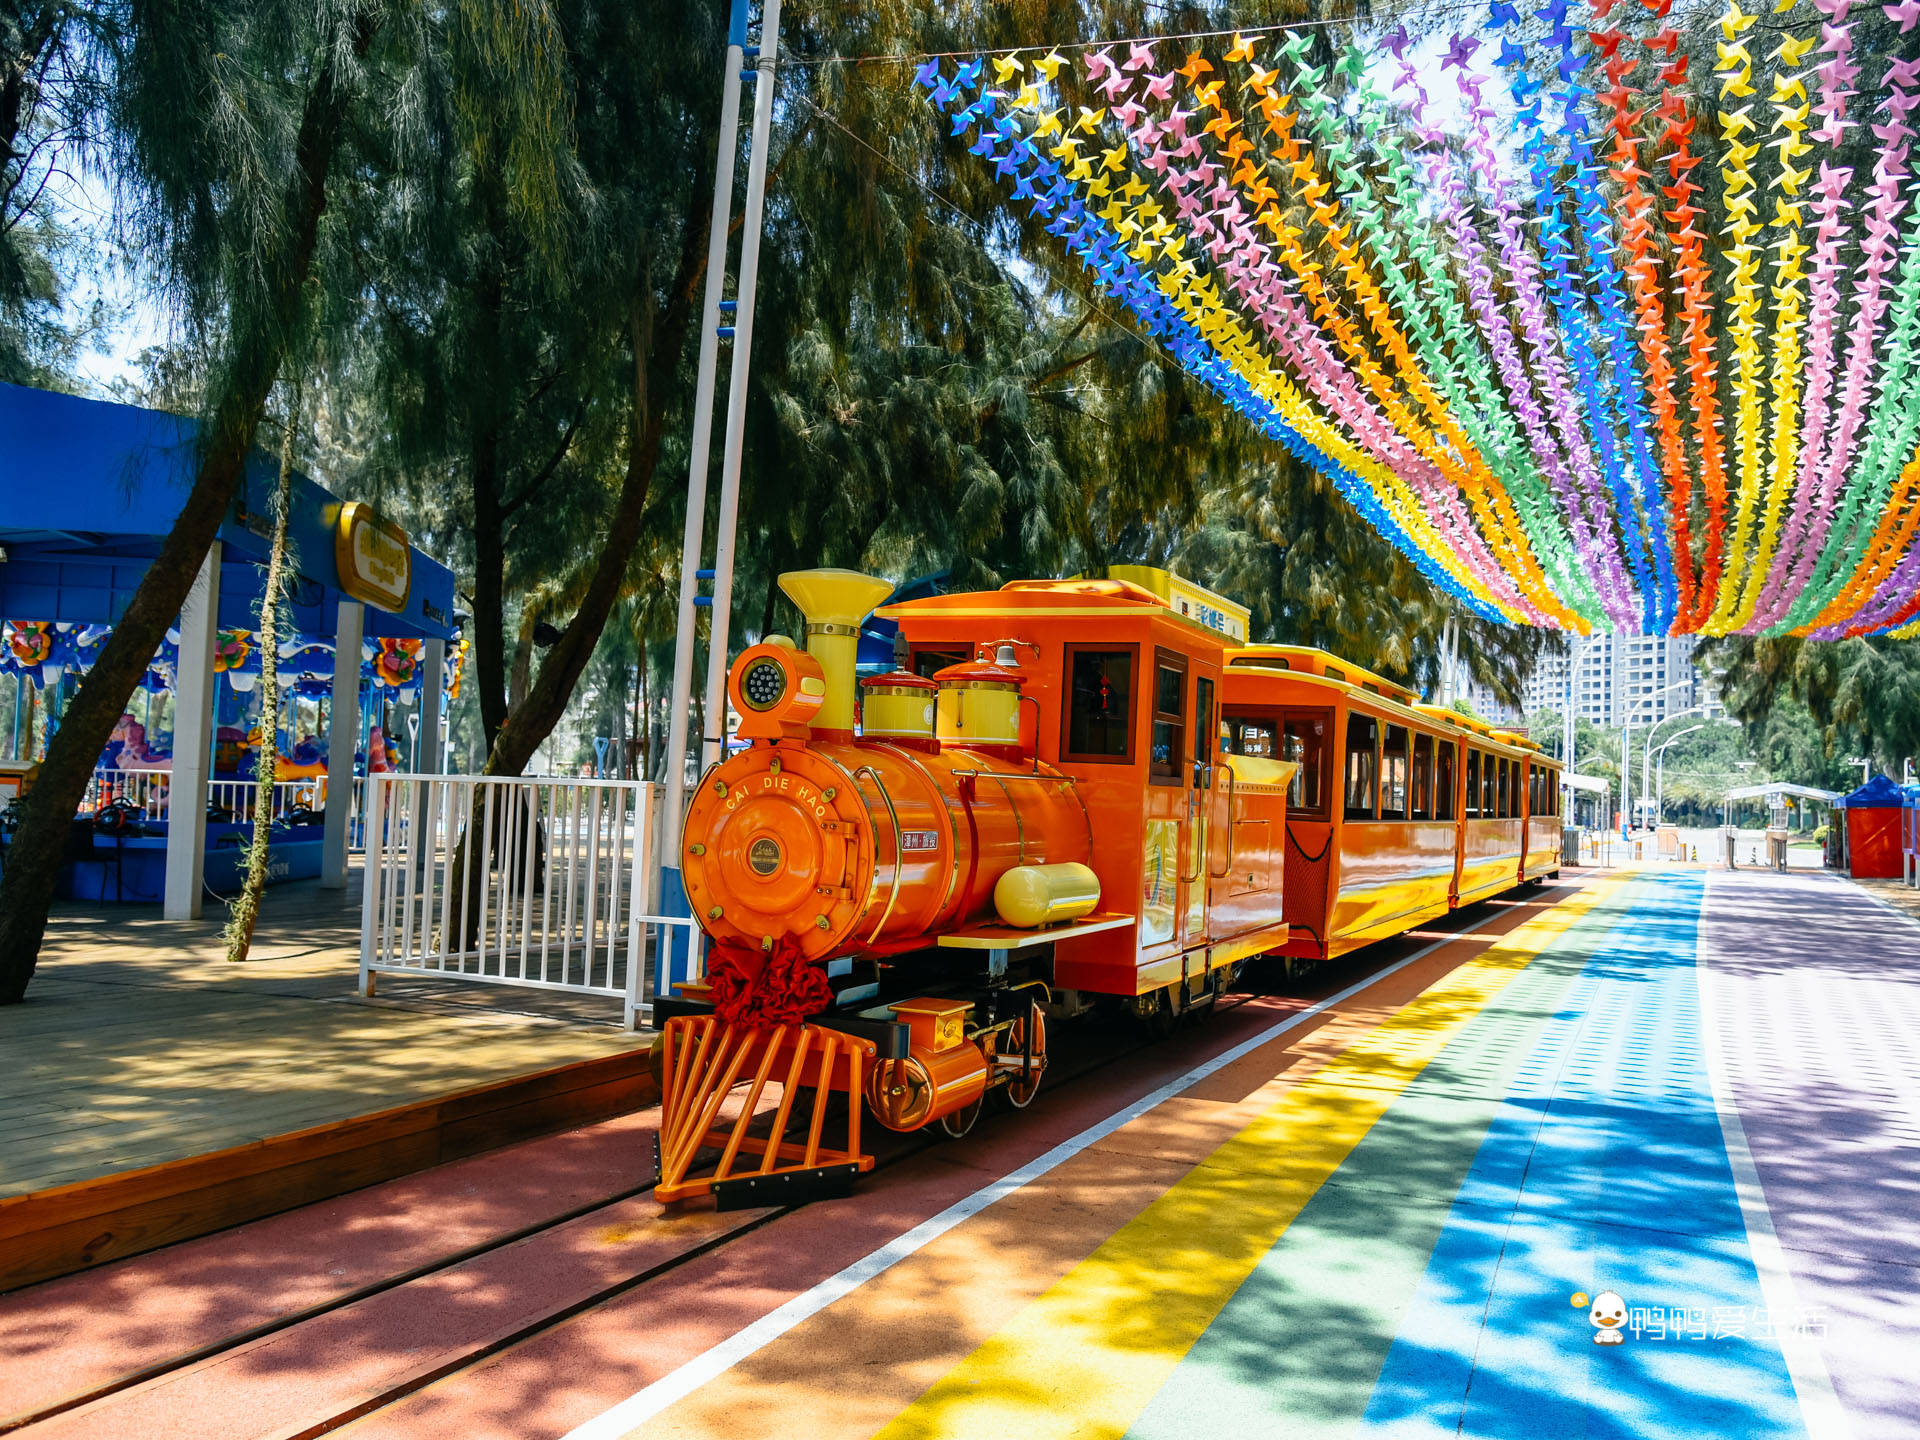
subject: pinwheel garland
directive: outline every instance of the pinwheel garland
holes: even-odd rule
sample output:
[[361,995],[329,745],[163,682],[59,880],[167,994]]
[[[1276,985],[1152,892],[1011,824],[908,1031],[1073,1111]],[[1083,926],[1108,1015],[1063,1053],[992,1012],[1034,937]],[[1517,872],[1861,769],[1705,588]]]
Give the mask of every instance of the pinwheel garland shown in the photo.
[[[914,76],[968,147],[1146,335],[1271,439],[1320,472],[1437,587],[1489,618],[1578,631],[1920,634],[1920,219],[1913,213],[1908,114],[1920,104],[1920,60],[1893,59],[1855,104],[1862,68],[1847,0],[1798,0],[1816,13],[1779,23],[1771,51],[1753,49],[1755,17],[1730,0],[1716,27],[1713,95],[1689,92],[1689,58],[1666,18],[1671,1],[1553,0],[1529,15],[1496,0],[1479,35],[1455,35],[1421,64],[1404,29],[1315,51],[1319,31],[1275,32],[1192,48],[1175,39],[923,62]],[[1876,145],[1870,185],[1839,160],[1848,129],[1871,104]],[[1920,19],[1920,3],[1885,7],[1902,36]],[[1710,200],[1702,165],[1725,182]]]

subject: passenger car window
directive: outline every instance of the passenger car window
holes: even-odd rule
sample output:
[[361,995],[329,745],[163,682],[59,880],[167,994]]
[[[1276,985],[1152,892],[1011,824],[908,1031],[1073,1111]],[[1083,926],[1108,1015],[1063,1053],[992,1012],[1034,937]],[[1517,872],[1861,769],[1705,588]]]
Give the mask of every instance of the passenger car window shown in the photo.
[[1224,720],[1227,736],[1227,748],[1232,754],[1261,758],[1284,758],[1279,754],[1278,723],[1274,718],[1228,715]]
[[1409,746],[1408,729],[1403,726],[1390,725],[1386,727],[1382,753],[1382,781],[1381,818],[1387,820],[1402,820],[1407,819]]
[[1430,820],[1433,816],[1434,738],[1426,734],[1416,734],[1413,740],[1411,818],[1415,820]]
[[1435,819],[1449,821],[1455,820],[1456,747],[1454,742],[1439,742],[1437,751],[1435,789]]
[[1499,818],[1499,778],[1497,756],[1483,753],[1481,757],[1481,798],[1480,802],[1481,818],[1486,819]]
[[1125,761],[1132,759],[1132,696],[1135,656],[1131,650],[1101,650],[1068,646],[1064,661],[1068,679],[1069,701],[1062,756],[1066,760]]
[[1378,722],[1372,717],[1350,712],[1347,718],[1346,732],[1345,793],[1345,815],[1348,820],[1372,820],[1376,815],[1378,763]]
[[1211,765],[1214,757],[1213,742],[1215,729],[1213,697],[1214,681],[1207,677],[1200,677],[1195,684],[1195,715],[1193,757],[1196,764],[1203,766]]
[[1465,818],[1471,820],[1481,818],[1481,752],[1470,748],[1466,751],[1465,772]]
[[1149,756],[1149,778],[1152,783],[1181,783],[1185,751],[1185,699],[1186,665],[1184,657],[1160,649],[1156,654]]
[[1512,817],[1513,773],[1511,762],[1503,756],[1498,762],[1498,779],[1496,795],[1499,817],[1503,819]]
[[1328,804],[1329,730],[1332,713],[1328,711],[1290,712],[1285,715],[1281,759],[1298,763],[1302,767],[1290,784],[1288,801],[1290,813],[1319,818],[1325,818]]

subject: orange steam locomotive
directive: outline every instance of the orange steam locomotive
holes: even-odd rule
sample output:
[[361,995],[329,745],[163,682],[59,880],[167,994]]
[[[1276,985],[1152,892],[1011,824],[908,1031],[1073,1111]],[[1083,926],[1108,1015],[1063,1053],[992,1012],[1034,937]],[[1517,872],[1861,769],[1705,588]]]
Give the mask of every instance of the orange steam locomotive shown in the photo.
[[[828,1194],[874,1164],[860,1140],[864,1115],[890,1129],[967,1133],[994,1092],[1016,1107],[1031,1103],[1047,1066],[1047,1026],[1103,1003],[1126,1007],[1157,1028],[1218,1000],[1254,955],[1325,958],[1544,872],[1507,848],[1514,804],[1545,814],[1547,762],[1518,738],[1413,705],[1411,694],[1312,651],[1245,646],[1245,611],[1156,571],[1120,578],[1035,581],[884,606],[889,582],[846,571],[810,570],[779,579],[806,620],[805,649],[776,635],[740,654],[728,690],[747,747],[704,774],[691,798],[681,842],[686,896],[710,943],[703,977],[657,1003],[662,1109],[659,1199],[712,1193],[723,1207]],[[858,627],[870,612],[898,623],[906,663],[855,684]],[[1499,835],[1483,838],[1454,816],[1480,815],[1482,774],[1496,776]],[[1345,794],[1372,797],[1370,817],[1331,804],[1334,755],[1346,757]],[[1471,736],[1470,771],[1427,763]],[[1436,785],[1449,788],[1447,819],[1434,817]]]

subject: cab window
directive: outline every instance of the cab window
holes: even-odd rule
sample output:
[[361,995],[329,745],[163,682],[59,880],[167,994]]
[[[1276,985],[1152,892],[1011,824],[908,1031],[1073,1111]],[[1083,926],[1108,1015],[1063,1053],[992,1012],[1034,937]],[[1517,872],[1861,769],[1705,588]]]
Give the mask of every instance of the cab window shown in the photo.
[[912,653],[912,672],[924,678],[931,678],[940,670],[952,665],[960,664],[971,658],[967,653],[926,650],[917,650]]
[[1453,742],[1441,741],[1437,748],[1435,775],[1435,796],[1434,819],[1445,821],[1455,820],[1456,747]]
[[1386,727],[1382,753],[1382,779],[1381,818],[1385,820],[1403,820],[1407,818],[1408,792],[1409,734],[1406,726],[1390,725]]
[[1411,812],[1409,817],[1418,821],[1433,819],[1434,738],[1426,734],[1416,734],[1413,739]]
[[1069,695],[1061,758],[1069,761],[1126,762],[1131,760],[1133,678],[1136,656],[1132,650],[1106,650],[1068,645],[1063,659]]
[[1465,772],[1465,800],[1464,817],[1470,821],[1481,817],[1481,752],[1470,748],[1466,751]]
[[1166,650],[1156,650],[1152,697],[1152,714],[1149,755],[1149,778],[1152,783],[1181,784],[1185,755],[1185,719],[1186,662],[1184,657]]
[[1211,766],[1214,759],[1213,741],[1217,726],[1214,720],[1214,680],[1208,677],[1201,677],[1195,681],[1195,722],[1193,734],[1193,761],[1198,766]]
[[1347,718],[1345,773],[1345,815],[1348,820],[1371,820],[1375,818],[1378,798],[1378,722],[1372,717],[1350,712]]

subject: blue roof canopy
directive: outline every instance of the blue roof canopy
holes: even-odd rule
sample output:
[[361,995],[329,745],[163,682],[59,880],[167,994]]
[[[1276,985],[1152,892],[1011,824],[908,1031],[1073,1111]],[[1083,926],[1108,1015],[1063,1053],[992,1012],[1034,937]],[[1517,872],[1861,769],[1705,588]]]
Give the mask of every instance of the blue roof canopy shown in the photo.
[[[190,493],[197,457],[200,422],[151,410],[0,383],[0,548],[0,619],[117,623]],[[297,573],[289,587],[295,628],[310,635],[333,639],[341,590],[334,538],[343,501],[296,471],[288,532]],[[269,502],[278,477],[278,460],[256,449],[249,456],[244,485],[218,534],[224,543],[219,624],[234,628],[254,628],[270,543]],[[448,568],[411,545],[411,587],[404,609],[394,613],[367,606],[365,633],[370,637],[453,638],[454,577]]]

